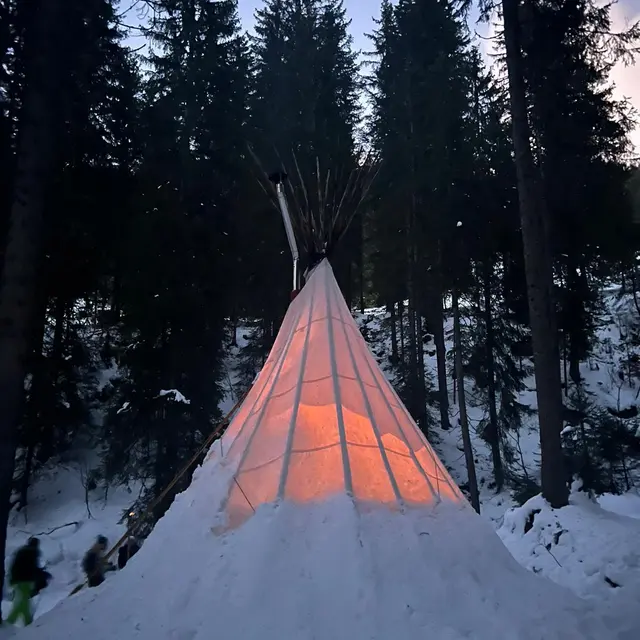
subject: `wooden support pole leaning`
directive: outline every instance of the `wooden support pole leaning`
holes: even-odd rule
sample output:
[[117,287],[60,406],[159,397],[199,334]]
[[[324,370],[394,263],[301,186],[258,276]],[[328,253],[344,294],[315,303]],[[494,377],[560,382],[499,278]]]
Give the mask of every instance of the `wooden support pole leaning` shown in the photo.
[[[113,546],[103,559],[108,560],[125,541],[140,528],[141,524],[150,516],[155,508],[166,496],[175,485],[194,464],[203,452],[210,447],[223,428],[228,425],[231,419],[248,394],[249,390],[241,396],[241,397],[223,419],[218,424],[193,456],[184,466],[156,499],[149,505],[145,511],[127,530],[123,535]],[[81,591],[87,585],[86,581],[78,585],[70,592],[69,597]]]

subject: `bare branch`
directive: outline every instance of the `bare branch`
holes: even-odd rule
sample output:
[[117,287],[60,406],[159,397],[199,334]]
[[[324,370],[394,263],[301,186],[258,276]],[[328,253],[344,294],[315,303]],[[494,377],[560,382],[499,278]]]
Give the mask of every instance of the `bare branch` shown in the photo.
[[74,526],[79,529],[80,523],[76,521],[73,521],[53,528],[49,530],[36,533],[32,533],[24,530],[19,529],[18,531],[27,535],[32,536],[38,536],[49,535],[59,530],[70,526]]

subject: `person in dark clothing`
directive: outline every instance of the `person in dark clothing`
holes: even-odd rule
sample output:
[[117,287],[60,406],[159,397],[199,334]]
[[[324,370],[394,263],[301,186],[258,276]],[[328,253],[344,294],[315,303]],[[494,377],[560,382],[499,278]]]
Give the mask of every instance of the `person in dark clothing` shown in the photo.
[[27,627],[33,621],[33,613],[31,607],[31,598],[48,585],[51,575],[39,566],[40,558],[39,540],[33,536],[25,546],[21,547],[16,553],[10,568],[10,583],[14,590],[14,596],[12,608],[7,618],[8,623],[15,624],[21,616]]
[[48,586],[49,582],[52,578],[52,574],[47,571],[43,569],[39,569],[36,577],[36,581],[34,585],[34,589],[32,594],[32,598],[36,596],[44,589]]
[[136,540],[133,536],[130,536],[124,544],[120,548],[118,552],[118,569],[123,569],[126,565],[129,559],[135,555],[140,548]]
[[116,570],[112,563],[106,561],[104,556],[107,549],[108,540],[103,536],[98,536],[96,542],[87,552],[83,560],[83,569],[86,575],[89,587],[96,587],[103,583],[105,578],[104,575],[106,571]]

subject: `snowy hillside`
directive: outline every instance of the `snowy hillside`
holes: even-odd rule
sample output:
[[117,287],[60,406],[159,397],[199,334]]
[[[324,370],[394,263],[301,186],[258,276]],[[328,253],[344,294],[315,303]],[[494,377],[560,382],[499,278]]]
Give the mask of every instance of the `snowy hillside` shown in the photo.
[[[103,489],[90,492],[86,503],[86,493],[82,474],[90,455],[85,453],[79,462],[70,462],[44,474],[30,492],[30,503],[27,513],[13,513],[8,527],[7,559],[34,534],[41,540],[43,562],[53,577],[52,583],[35,599],[36,617],[44,614],[69,595],[74,588],[84,580],[81,565],[83,555],[99,535],[105,535],[112,544],[125,532],[126,527],[120,523],[136,496],[125,488],[110,488],[107,493]],[[7,592],[2,604],[5,616],[10,605]]]
[[117,638],[205,640],[214,634],[227,638],[323,638],[336,640],[410,638],[498,640],[596,640],[622,638],[630,620],[592,608],[567,591],[523,571],[487,527],[470,509],[442,503],[432,511],[416,510],[403,514],[377,509],[358,514],[351,501],[343,497],[313,505],[262,505],[245,525],[223,538],[211,535],[215,512],[229,479],[211,464],[160,522],[131,566],[101,587],[67,600],[39,624],[37,620],[21,637],[34,640],[90,637],[94,640]]
[[[604,494],[592,500],[574,483],[570,506],[558,511],[551,509],[540,496],[535,496],[520,507],[509,490],[496,494],[492,486],[492,466],[489,446],[474,429],[484,417],[484,409],[475,405],[473,384],[467,380],[466,387],[469,419],[481,499],[481,515],[491,522],[505,545],[520,564],[537,574],[544,575],[584,597],[592,596],[599,599],[640,599],[640,549],[637,542],[640,537],[640,478],[636,478],[636,485],[625,495]],[[625,333],[627,320],[635,311],[628,296],[618,300],[618,287],[612,287],[605,296],[605,312],[600,320],[596,349],[590,361],[580,364],[586,393],[593,397],[597,405],[619,412],[637,406],[639,390],[618,375],[624,366],[621,362],[627,355],[620,336]],[[454,479],[463,487],[468,480],[458,419],[459,407],[454,402],[451,406],[452,429],[445,431],[437,428],[432,443]],[[522,465],[533,480],[539,483],[539,437],[535,415],[524,419],[524,427],[517,436],[517,449]],[[370,344],[383,371],[388,365],[391,347],[381,328],[386,315],[383,309],[371,309],[357,319],[371,337]],[[537,407],[534,377],[526,379],[526,389],[518,398],[519,402],[534,409]],[[427,374],[436,377],[436,356],[427,352],[425,356]],[[444,335],[452,335],[452,322],[449,318]],[[448,352],[454,346],[449,338],[446,347]],[[452,377],[448,396],[453,397]]]
[[[620,372],[626,370],[622,360],[628,356],[621,341],[621,334],[625,332],[628,316],[633,316],[632,303],[628,296],[618,300],[618,287],[612,287],[605,296],[605,312],[601,318],[594,353],[588,362],[581,363],[580,371],[586,392],[598,406],[616,411],[635,410],[640,392],[628,378],[621,380]],[[473,383],[466,380],[467,407],[484,515],[499,524],[506,509],[515,504],[507,492],[497,495],[492,488],[491,457],[489,447],[475,429],[485,417],[483,409],[477,399]],[[463,486],[468,480],[462,448],[461,432],[458,422],[459,408],[455,400],[452,376],[448,376],[452,430],[444,431],[437,427],[433,429],[433,445],[456,481]],[[518,454],[518,463],[534,482],[539,482],[539,435],[537,429],[537,415],[523,417],[524,427],[518,434],[510,434]],[[383,309],[370,309],[364,315],[358,314],[358,323],[366,328],[369,343],[383,372],[389,370],[390,340],[382,327],[387,316]],[[536,411],[537,405],[534,376],[530,375],[525,381],[526,390],[519,394],[517,402]],[[427,349],[424,356],[426,374],[435,380],[437,367],[435,349]],[[449,318],[445,322],[446,352],[453,349],[452,335],[453,321]],[[565,398],[566,406],[570,406],[569,400]],[[640,475],[637,479],[640,489]],[[432,408],[435,419],[436,410]]]
[[[491,461],[488,446],[472,428],[482,420],[482,409],[473,405],[473,390],[470,382],[466,391],[470,397],[469,410],[478,477],[481,490],[482,516],[491,524],[515,559],[531,572],[545,576],[580,596],[609,602],[619,612],[640,599],[640,496],[633,490],[623,496],[603,495],[595,502],[579,491],[573,491],[570,506],[559,511],[551,510],[540,497],[534,497],[520,508],[507,490],[497,495],[491,488]],[[120,519],[138,495],[123,489],[85,491],[81,470],[87,466],[85,461],[72,463],[52,471],[33,487],[26,522],[24,514],[13,514],[9,530],[8,557],[31,535],[39,535],[42,541],[44,561],[54,577],[51,586],[38,597],[36,616],[42,615],[64,599],[82,579],[80,563],[83,554],[98,534],[105,534],[114,543],[125,530]],[[591,363],[583,363],[582,370],[586,386],[601,405],[619,409],[634,405],[638,391],[623,384],[617,374],[621,359],[620,333],[624,325],[624,306],[611,295],[599,337],[600,343]],[[458,407],[452,404],[452,430],[436,430],[434,446],[456,481],[463,485],[467,480],[457,416]],[[524,466],[536,480],[538,459],[538,436],[532,417],[520,433],[519,449]],[[379,354],[390,346],[384,342],[380,329],[384,312],[373,308],[357,320],[367,326],[371,335],[373,351]],[[223,410],[228,411],[237,400],[235,367],[239,352],[246,343],[242,327],[238,332],[240,346],[230,355],[229,393],[223,404]],[[532,377],[519,401],[535,408],[535,391]],[[436,355],[427,358],[426,368],[434,372]],[[383,355],[378,359],[383,369],[387,360]],[[109,576],[108,580],[123,580],[118,576]],[[10,604],[4,599],[3,610]]]

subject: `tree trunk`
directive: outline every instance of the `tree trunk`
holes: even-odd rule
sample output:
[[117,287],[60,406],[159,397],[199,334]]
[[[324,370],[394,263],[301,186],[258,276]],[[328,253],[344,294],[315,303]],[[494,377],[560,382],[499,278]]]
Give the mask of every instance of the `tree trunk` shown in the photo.
[[489,411],[489,426],[490,442],[497,493],[501,491],[504,484],[504,472],[500,447],[500,428],[498,424],[494,352],[494,341],[493,320],[491,308],[491,284],[490,280],[491,272],[489,265],[485,263],[483,278],[484,300],[484,316],[486,328],[486,342],[487,376]]
[[64,347],[67,342],[66,334],[70,325],[66,321],[67,303],[60,295],[56,300],[54,308],[54,328],[51,353],[47,359],[42,356],[45,368],[44,377],[40,380],[39,394],[35,401],[39,403],[36,407],[35,425],[37,438],[37,458],[40,463],[48,461],[55,453],[57,446],[55,425],[51,423],[51,418],[56,402],[56,390],[58,383],[57,373],[62,370],[64,359]]
[[636,265],[634,265],[631,272],[632,276],[632,288],[634,303],[636,310],[640,316],[640,304],[638,300],[637,287]]
[[47,382],[48,376],[47,363],[43,353],[47,311],[47,299],[44,287],[40,286],[38,296],[38,310],[34,313],[32,347],[32,359],[28,366],[31,376],[31,383],[28,395],[28,401],[25,413],[23,426],[26,445],[23,470],[20,486],[19,510],[25,509],[28,505],[28,492],[33,466],[33,461],[39,439],[40,431],[42,427],[39,414],[42,406],[46,403]]
[[338,270],[344,274],[341,284],[347,306],[351,312],[353,308],[353,269],[351,260],[347,257],[343,257],[344,265],[342,269],[340,268],[341,262],[336,263]]
[[462,433],[463,447],[468,475],[468,480],[471,503],[476,512],[480,514],[480,504],[473,452],[469,429],[466,405],[466,400],[464,386],[464,379],[461,344],[460,323],[458,297],[457,290],[454,288],[452,295],[452,301],[454,324],[455,362],[455,373],[457,382],[459,397],[460,423]]
[[589,332],[587,320],[588,314],[586,305],[591,293],[587,275],[587,268],[582,260],[578,266],[571,261],[569,267],[567,282],[571,304],[569,321],[570,331],[569,356],[569,376],[577,388],[583,381],[580,371],[580,363],[589,357]]
[[419,372],[418,368],[417,345],[418,340],[416,322],[416,317],[419,312],[417,303],[416,274],[414,238],[415,222],[415,195],[412,194],[411,205],[407,210],[406,229],[407,244],[406,249],[406,255],[408,306],[407,312],[408,322],[408,337],[409,343],[408,348],[409,356],[408,369],[410,412],[417,422],[419,419],[417,408],[418,404],[418,382]]
[[404,370],[405,358],[405,345],[404,322],[404,300],[400,300],[398,303],[398,315],[400,335],[400,354],[399,352],[400,361],[402,364],[402,370]]
[[364,261],[365,263],[364,248],[365,244],[364,237],[364,228],[362,215],[358,215],[359,227],[358,225],[359,234],[358,261],[359,283],[360,313],[365,314],[365,294],[364,271]]
[[421,270],[418,258],[418,251],[414,245],[412,252],[412,259],[414,266],[413,272],[415,280],[413,281],[415,304],[415,316],[416,360],[416,414],[419,418],[419,425],[425,436],[428,435],[427,404],[425,377],[424,340],[423,339],[424,321],[423,317],[424,313],[424,287],[418,276]]
[[396,322],[395,303],[391,303],[387,308],[389,312],[390,316],[391,332],[391,356],[392,364],[397,364],[398,360],[398,340]]
[[567,364],[567,336],[566,329],[563,333],[562,346],[562,361],[563,375],[564,395],[567,399],[569,396],[568,375]]
[[[26,510],[28,506],[28,493],[33,466],[33,463],[35,451],[35,443],[33,437],[29,437],[27,445],[24,451],[24,463],[23,474],[20,483],[19,491],[20,491],[18,511],[26,513]],[[26,514],[25,516],[25,523],[26,521]]]
[[448,384],[446,366],[446,348],[444,332],[444,320],[443,299],[441,290],[438,286],[436,290],[431,290],[429,303],[430,315],[429,330],[433,333],[436,352],[437,365],[438,393],[441,428],[447,430],[451,427],[449,416]]
[[409,289],[408,308],[407,312],[408,318],[408,336],[409,346],[408,350],[409,354],[408,370],[409,390],[409,410],[413,417],[417,420],[416,409],[417,383],[418,370],[417,369],[417,352],[416,331],[415,316],[416,318],[415,302],[413,294],[413,287],[409,284]]
[[561,444],[562,412],[562,401],[558,337],[552,291],[553,283],[552,262],[546,230],[546,203],[539,197],[537,173],[531,150],[522,54],[520,45],[519,0],[502,0],[507,67],[508,72],[516,169],[533,348],[540,429],[542,494],[552,506],[558,508],[568,504],[568,492]]
[[424,346],[422,338],[423,327],[421,313],[416,313],[417,353],[417,367],[418,371],[417,384],[417,393],[418,413],[420,420],[420,426],[426,437],[428,435],[427,406],[425,378]]
[[[57,48],[52,41],[58,34],[59,14],[62,8],[61,0],[41,0],[38,6],[34,7],[27,61],[27,86],[24,98],[13,200],[0,295],[0,558],[5,556],[6,534],[15,461],[17,430],[24,399],[24,380],[27,370],[26,360],[32,334],[31,324],[36,305],[37,271],[45,192],[50,170],[53,149],[56,77],[59,66],[56,62],[55,52]],[[3,588],[4,575],[4,570],[0,574],[0,594]]]
[[238,330],[238,314],[237,310],[238,310],[237,302],[234,302],[231,317],[231,330],[232,334],[230,343],[233,348],[238,346],[237,336]]
[[580,361],[576,354],[576,350],[570,347],[569,352],[569,376],[574,384],[577,386],[580,386],[582,379],[580,372]]
[[111,321],[114,325],[120,322],[122,307],[122,280],[120,263],[119,261],[115,268],[115,272],[113,278],[113,286],[111,302],[112,312],[112,316]]

